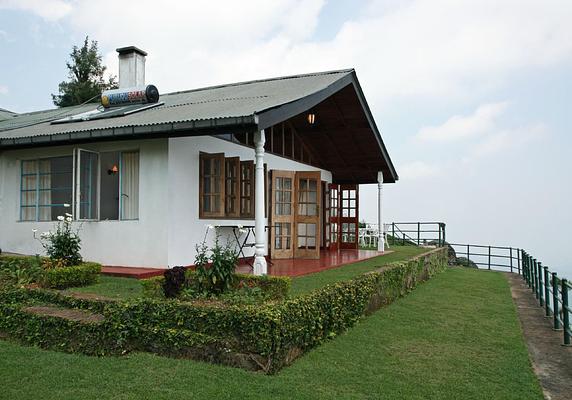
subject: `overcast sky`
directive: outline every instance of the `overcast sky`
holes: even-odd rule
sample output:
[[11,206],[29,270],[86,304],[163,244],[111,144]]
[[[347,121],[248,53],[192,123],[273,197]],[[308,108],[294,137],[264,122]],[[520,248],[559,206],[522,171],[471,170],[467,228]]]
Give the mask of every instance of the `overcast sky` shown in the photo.
[[[66,78],[65,62],[73,45],[80,45],[86,34],[98,41],[110,72],[117,74],[116,47],[135,45],[149,52],[147,63],[147,82],[156,84],[161,92],[282,75],[354,67],[400,177],[399,183],[385,186],[385,221],[445,220],[449,241],[524,247],[549,266],[572,275],[571,233],[572,225],[572,173],[570,123],[572,112],[572,1],[527,0],[337,1],[309,0],[245,1],[130,1],[0,0],[0,107],[19,112],[52,107],[50,93],[56,93],[58,83]],[[361,219],[376,221],[377,186],[362,187]]]

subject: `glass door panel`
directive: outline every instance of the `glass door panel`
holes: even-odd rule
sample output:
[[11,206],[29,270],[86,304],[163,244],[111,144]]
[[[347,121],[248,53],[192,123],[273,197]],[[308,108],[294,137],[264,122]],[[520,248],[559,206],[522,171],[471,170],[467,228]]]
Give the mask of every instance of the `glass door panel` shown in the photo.
[[294,254],[293,238],[294,212],[294,183],[295,173],[292,171],[285,171],[273,170],[271,173],[271,197],[272,201],[271,208],[271,244],[270,249],[272,258],[278,259],[293,258]]
[[296,213],[295,217],[296,227],[296,236],[294,256],[297,258],[307,258],[318,259],[320,255],[320,236],[321,238],[320,219],[321,189],[321,174],[318,170],[317,172],[296,172],[296,179],[295,192],[296,198]]
[[340,243],[339,234],[339,185],[335,184],[329,184],[330,206],[330,211],[329,215],[330,223],[330,236],[329,251],[335,251],[339,249],[339,241]]
[[339,236],[340,242],[339,247],[342,249],[358,249],[358,239],[359,223],[358,219],[359,215],[359,193],[357,185],[339,185],[339,199],[340,203],[339,210]]

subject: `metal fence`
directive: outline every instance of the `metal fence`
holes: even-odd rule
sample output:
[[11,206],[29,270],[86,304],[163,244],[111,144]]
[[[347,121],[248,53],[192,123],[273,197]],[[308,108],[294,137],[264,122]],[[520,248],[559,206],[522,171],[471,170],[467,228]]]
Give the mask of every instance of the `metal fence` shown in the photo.
[[473,265],[491,270],[497,270],[515,272],[521,274],[522,268],[521,249],[510,247],[483,245],[468,244],[448,243],[455,251],[460,264],[469,266]]
[[432,244],[440,246],[448,245],[455,249],[458,264],[493,270],[516,273],[522,276],[526,284],[531,290],[538,301],[539,306],[543,307],[546,317],[551,317],[554,330],[563,331],[563,345],[570,346],[572,341],[572,327],[571,322],[572,308],[570,304],[570,298],[572,294],[572,283],[566,279],[558,277],[557,272],[551,272],[548,267],[543,265],[521,248],[474,244],[446,243],[445,222],[395,222],[383,225],[389,245],[417,245]]
[[559,278],[556,272],[551,272],[547,266],[543,266],[542,263],[531,256],[523,250],[522,252],[523,268],[523,277],[527,285],[535,296],[540,306],[544,308],[546,317],[552,317],[554,330],[561,330],[563,333],[563,344],[567,346],[571,346],[572,332],[572,328],[570,318],[572,311],[569,301],[570,292],[572,292],[572,285],[566,278]]
[[445,231],[446,225],[442,222],[393,222],[389,224],[385,224],[384,229],[387,236],[388,245],[416,245],[437,244],[439,247],[445,244],[446,235]]
[[539,306],[544,308],[545,315],[553,319],[553,328],[563,332],[563,344],[567,346],[571,345],[572,335],[571,315],[572,311],[569,300],[572,289],[572,285],[567,279],[559,278],[556,272],[551,272],[548,267],[543,265],[524,250],[519,248],[483,245],[449,243],[456,253],[458,263],[462,265],[474,266],[490,270],[498,270],[516,273],[522,276],[525,282],[537,299]]

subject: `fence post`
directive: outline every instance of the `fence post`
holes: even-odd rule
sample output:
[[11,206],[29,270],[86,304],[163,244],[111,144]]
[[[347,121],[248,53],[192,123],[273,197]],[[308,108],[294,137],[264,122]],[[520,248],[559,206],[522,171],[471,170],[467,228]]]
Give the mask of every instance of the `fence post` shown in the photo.
[[488,246],[488,268],[490,271],[491,267],[491,246]]
[[521,268],[522,270],[522,274],[524,274],[524,269],[522,265],[521,264],[521,253],[520,249],[517,249],[517,265],[519,276],[521,273]]
[[442,226],[442,234],[443,244],[445,244],[446,240],[446,224],[444,223],[439,224]]
[[395,245],[395,224],[396,223],[392,222],[392,245]]
[[545,314],[546,318],[551,316],[550,301],[550,292],[549,271],[547,266],[544,266],[544,285],[545,297],[544,295],[545,301]]
[[530,272],[528,264],[528,256],[524,250],[521,250],[521,259],[523,271],[523,275],[525,276],[525,280],[528,287],[530,287]]
[[532,258],[531,260],[532,264],[533,274],[533,284],[531,288],[536,298],[537,298],[537,270],[536,259]]
[[438,246],[441,247],[444,245],[441,241],[441,230],[439,225],[438,234]]
[[510,247],[510,270],[512,274],[513,272],[513,256],[512,247]]
[[557,273],[553,271],[552,276],[553,306],[553,312],[554,330],[561,330],[561,325],[559,311],[558,306],[559,308],[559,303],[558,292],[559,290]]
[[421,234],[420,230],[421,230],[420,226],[420,222],[418,222],[417,225],[417,244],[419,247],[420,243],[420,232]]
[[467,267],[469,267],[470,255],[470,246],[471,245],[467,244]]
[[544,305],[544,301],[543,296],[544,296],[543,289],[543,270],[542,263],[538,261],[538,274],[539,280],[538,291],[539,305],[542,307]]
[[406,235],[407,234],[403,233],[403,239],[402,244],[405,245],[406,241],[405,239]]
[[522,259],[523,271],[526,270],[526,275],[525,273],[527,286],[529,286],[530,282],[529,283],[530,274],[530,270],[528,264],[528,257],[527,253],[523,250],[522,251]]
[[570,320],[568,308],[569,304],[568,303],[568,294],[567,279],[561,279],[561,288],[562,304],[563,320],[564,342],[563,344],[567,346],[571,344],[570,326]]

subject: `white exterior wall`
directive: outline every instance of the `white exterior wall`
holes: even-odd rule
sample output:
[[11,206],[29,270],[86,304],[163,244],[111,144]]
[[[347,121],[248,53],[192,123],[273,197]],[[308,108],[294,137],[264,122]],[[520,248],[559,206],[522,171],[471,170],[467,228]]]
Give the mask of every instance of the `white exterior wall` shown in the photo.
[[[209,224],[216,225],[254,225],[254,219],[247,220],[233,219],[199,219],[199,152],[214,153],[225,153],[225,157],[240,157],[241,161],[254,160],[255,156],[254,149],[224,140],[208,136],[169,138],[169,235],[169,241],[168,262],[169,266],[190,265],[194,264],[195,253],[195,245],[203,241]],[[332,183],[332,176],[330,172],[298,162],[274,155],[265,152],[264,160],[269,171],[274,169],[298,171],[321,171],[321,180]],[[221,231],[221,238],[235,240],[231,229]],[[254,248],[245,248],[245,256],[254,256]],[[212,241],[215,231],[209,231],[208,241]],[[254,242],[252,235],[248,242]],[[264,225],[268,225],[267,218]]]
[[[87,260],[99,262],[105,265],[166,268],[167,266],[190,265],[194,263],[196,245],[204,240],[207,225],[254,225],[254,220],[222,219],[199,219],[199,152],[216,153],[224,152],[227,157],[238,157],[242,160],[254,160],[254,149],[209,136],[202,136],[138,141],[126,141],[91,144],[5,151],[0,153],[0,248],[5,251],[27,254],[43,254],[43,248],[33,237],[32,228],[42,232],[53,228],[54,222],[20,222],[20,160],[71,155],[74,147],[100,152],[140,150],[140,168],[139,221],[107,221],[83,222],[80,236],[82,240],[82,256]],[[331,172],[267,153],[264,158],[268,171],[275,169],[298,171],[321,171],[321,180],[332,183]],[[222,240],[232,236],[232,230],[221,232]],[[254,248],[245,248],[246,257],[254,255]],[[215,233],[211,231],[208,238],[210,243]]]
[[[80,234],[82,241],[82,256],[87,260],[99,262],[105,265],[154,267],[167,265],[167,197],[168,139],[156,139],[143,141],[128,141],[101,143],[93,143],[77,146],[83,149],[102,152],[113,151],[140,150],[140,160],[139,221],[109,221],[83,222]],[[0,248],[6,251],[28,254],[43,254],[43,250],[39,242],[33,238],[32,229],[37,229],[41,232],[50,230],[54,227],[54,222],[20,222],[20,186],[21,160],[58,156],[71,155],[75,146],[60,146],[46,148],[5,151],[0,154]]]

